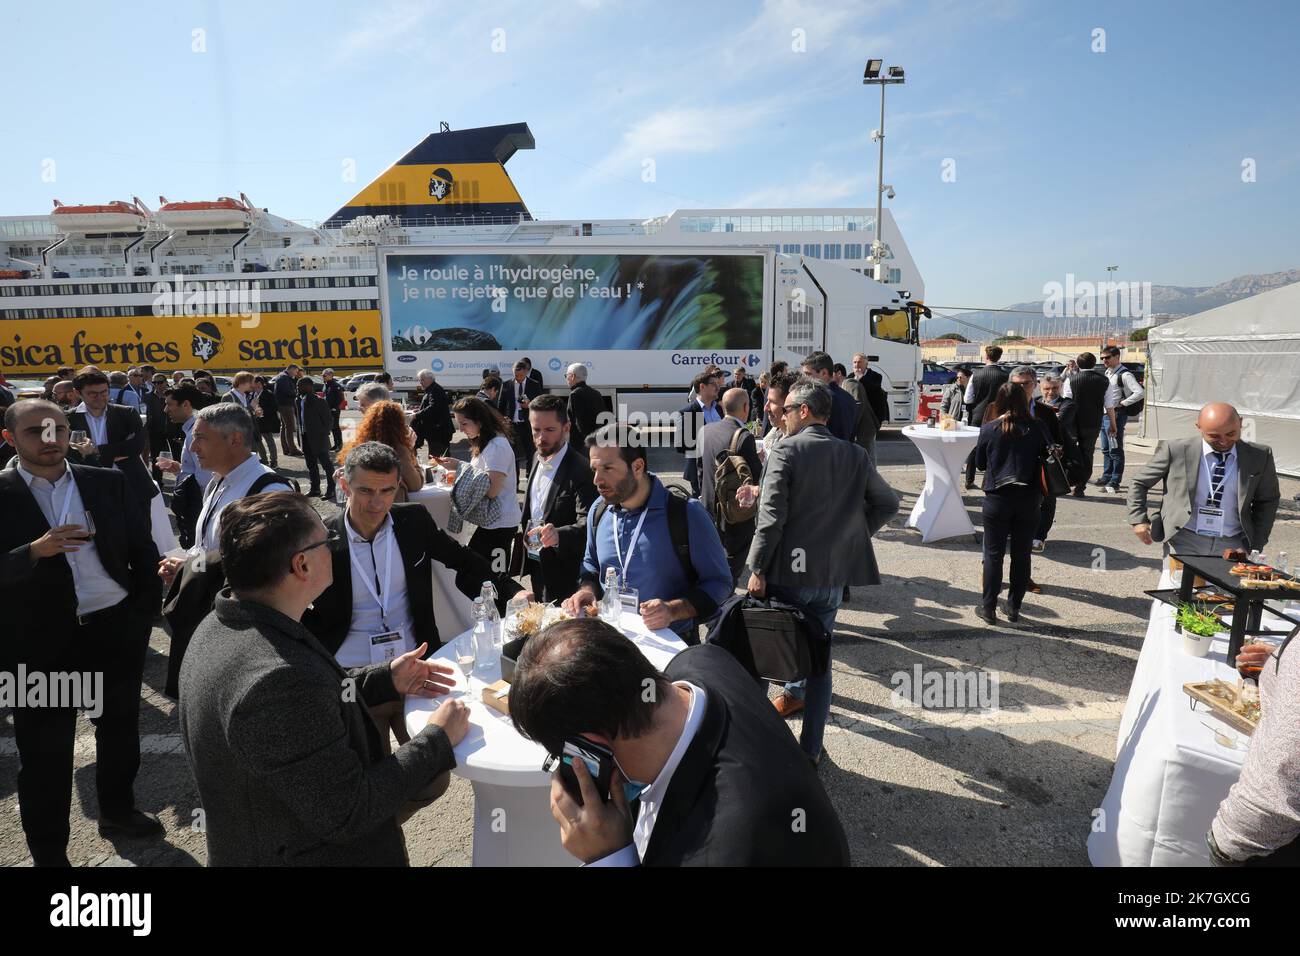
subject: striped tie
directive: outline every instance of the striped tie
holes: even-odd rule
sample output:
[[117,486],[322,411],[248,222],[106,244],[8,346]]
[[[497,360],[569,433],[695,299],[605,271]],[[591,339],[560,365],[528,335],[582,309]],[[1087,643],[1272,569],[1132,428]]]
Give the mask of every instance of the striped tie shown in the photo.
[[1215,457],[1215,462],[1212,467],[1209,494],[1207,500],[1208,506],[1218,507],[1221,503],[1225,481],[1227,452],[1211,452]]

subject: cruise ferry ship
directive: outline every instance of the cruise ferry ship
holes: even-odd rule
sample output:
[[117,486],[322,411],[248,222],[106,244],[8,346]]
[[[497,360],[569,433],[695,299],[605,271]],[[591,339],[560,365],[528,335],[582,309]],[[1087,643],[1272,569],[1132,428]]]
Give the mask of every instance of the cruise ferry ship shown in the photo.
[[[487,244],[641,244],[655,248],[726,246],[765,247],[873,275],[874,208],[691,209],[648,220],[534,220],[505,168],[516,152],[536,145],[526,123],[432,133],[322,223],[303,223],[277,216],[244,196],[148,203],[138,198],[83,204],[58,202],[47,215],[0,217],[0,371],[11,377],[43,377],[61,366],[97,364],[110,369],[148,363],[163,369],[276,371],[292,361],[314,370],[328,365],[341,371],[379,368],[383,362],[377,269],[380,249],[404,246]],[[883,236],[888,248],[882,279],[906,299],[923,300],[924,283],[887,208]]]

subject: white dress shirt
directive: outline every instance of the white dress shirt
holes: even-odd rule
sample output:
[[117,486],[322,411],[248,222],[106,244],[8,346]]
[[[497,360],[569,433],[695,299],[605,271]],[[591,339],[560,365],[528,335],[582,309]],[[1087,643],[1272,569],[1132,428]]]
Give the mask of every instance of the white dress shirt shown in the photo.
[[1205,522],[1200,513],[1201,507],[1217,507],[1223,511],[1223,522],[1222,537],[1234,537],[1242,534],[1238,503],[1238,476],[1237,451],[1235,444],[1227,454],[1221,495],[1217,506],[1208,505],[1214,465],[1216,461],[1213,448],[1203,438],[1201,460],[1194,504],[1195,529],[1198,534],[1211,534],[1204,528]]
[[[352,592],[352,617],[348,632],[335,658],[342,667],[363,667],[371,664],[370,636],[397,630],[403,633],[402,646],[395,652],[402,655],[414,648],[406,577],[390,514],[369,542],[353,528],[349,517],[345,515],[344,527],[348,542]],[[382,609],[372,590],[385,600]]]
[[[1121,363],[1113,369],[1107,369],[1106,373],[1109,384],[1104,403],[1104,408],[1113,408],[1126,410],[1131,405],[1142,398],[1144,394],[1144,389],[1137,381],[1135,376]],[[1129,401],[1125,403],[1124,398],[1123,385],[1126,375],[1131,393],[1128,397]]]
[[[82,616],[114,606],[129,595],[106,571],[99,557],[93,537],[75,551],[62,554],[71,568],[77,601],[76,613]],[[79,523],[77,518],[85,509],[71,469],[65,465],[63,475],[53,483],[30,473],[19,463],[16,468],[27,484],[51,528],[66,523]]]
[[[227,475],[215,477],[205,491],[203,504],[196,527],[196,542],[204,551],[218,548],[220,529],[220,514],[228,504],[247,495],[252,484],[263,474],[275,474],[273,470],[262,464],[255,453],[250,453],[249,457]],[[262,491],[289,490],[289,484],[280,478],[283,488],[277,489],[273,483]]]
[[688,682],[674,682],[673,686],[690,690],[691,698],[681,736],[658,776],[640,795],[640,810],[633,832],[633,843],[591,864],[595,866],[635,866],[639,864],[648,847],[657,818],[657,814],[662,805],[673,775],[698,732],[703,720],[707,698],[703,689]]
[[552,486],[556,472],[566,453],[568,446],[567,442],[561,444],[558,450],[551,455],[549,459],[539,457],[538,466],[534,475],[530,497],[530,517],[533,521],[541,523],[546,500]]
[[[87,425],[90,439],[97,446],[108,445],[107,430],[107,409],[97,418],[83,402],[74,410],[83,413]],[[112,467],[111,461],[107,466]]]

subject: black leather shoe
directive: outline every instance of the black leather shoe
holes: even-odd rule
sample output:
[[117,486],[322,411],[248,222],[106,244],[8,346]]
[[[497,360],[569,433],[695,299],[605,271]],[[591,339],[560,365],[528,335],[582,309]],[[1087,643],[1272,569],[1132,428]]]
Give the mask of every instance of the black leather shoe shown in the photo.
[[333,500],[335,497],[335,488],[332,486],[319,496],[323,500]]
[[115,819],[101,818],[98,825],[98,831],[101,836],[108,838],[119,838],[138,839],[164,835],[165,829],[155,815],[133,809],[126,817]]
[[315,488],[310,488],[307,493],[307,497],[320,497],[321,493],[319,486]]
[[1007,622],[1015,623],[1019,621],[1020,617],[1020,612],[1019,607],[1008,605],[1006,613]]
[[977,617],[986,623],[991,625],[995,625],[999,624],[995,610],[990,610],[981,605],[974,610]]

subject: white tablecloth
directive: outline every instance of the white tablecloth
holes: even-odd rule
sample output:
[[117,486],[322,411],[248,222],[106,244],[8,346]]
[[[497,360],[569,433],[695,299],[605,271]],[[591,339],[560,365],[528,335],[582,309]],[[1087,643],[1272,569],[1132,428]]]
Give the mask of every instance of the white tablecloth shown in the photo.
[[926,471],[926,481],[907,522],[907,526],[919,529],[925,542],[965,535],[975,536],[975,531],[960,496],[963,483],[962,469],[978,438],[979,429],[966,426],[948,431],[922,426],[911,425],[903,428],[901,432],[914,443],[922,456]]
[[[549,805],[550,775],[542,770],[546,750],[516,733],[509,719],[481,703],[481,688],[500,678],[496,668],[483,679],[470,678],[470,730],[455,752],[457,766],[454,772],[472,782],[475,801],[473,864],[477,866],[572,866],[578,863],[561,845],[559,828],[551,815]],[[622,627],[656,668],[662,670],[685,645],[671,630],[648,631],[638,615],[624,613]],[[442,699],[408,697],[405,706],[406,728],[413,736],[421,731]],[[450,642],[434,658],[456,667]],[[464,690],[465,680],[456,669],[457,690]]]
[[[1228,633],[1215,637],[1208,657],[1198,659],[1184,652],[1182,635],[1174,631],[1174,607],[1154,600],[1151,616],[1120,725],[1114,774],[1087,843],[1089,859],[1096,866],[1210,866],[1205,836],[1219,806],[1239,776],[1250,738],[1217,718],[1201,703],[1193,710],[1182,685],[1219,678],[1235,684],[1239,673],[1226,664]],[[1159,589],[1173,587],[1167,571],[1162,574]]]
[[[472,628],[472,613],[473,602],[458,590],[455,583],[455,573],[441,564],[435,563],[432,574],[433,586],[433,605],[438,632],[445,639],[447,635],[457,635]],[[450,487],[427,485],[420,490],[408,493],[408,501],[421,504],[428,510],[440,528],[446,532],[450,510]],[[459,534],[451,535],[462,544],[467,544],[475,529],[472,525],[465,524]]]

